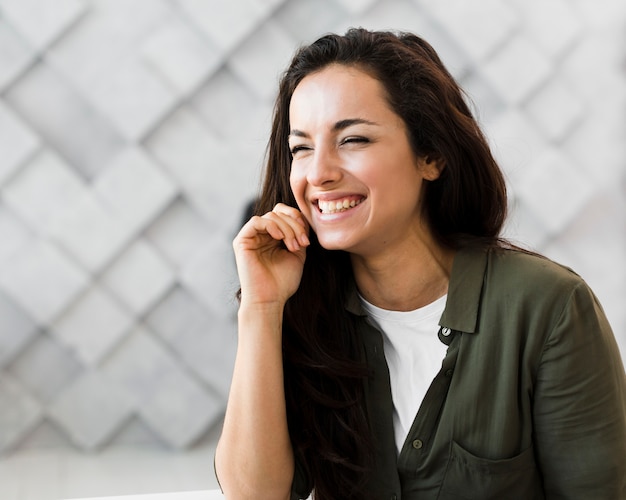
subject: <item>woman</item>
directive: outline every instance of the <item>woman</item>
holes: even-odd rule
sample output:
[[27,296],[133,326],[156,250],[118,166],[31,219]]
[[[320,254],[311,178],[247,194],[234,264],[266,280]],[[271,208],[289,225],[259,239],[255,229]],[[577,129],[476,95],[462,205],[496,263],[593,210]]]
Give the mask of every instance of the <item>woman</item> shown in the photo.
[[432,48],[417,36],[353,29],[344,36],[329,35],[298,51],[281,81],[272,130],[264,186],[256,216],[244,225],[233,244],[240,278],[239,345],[224,426],[216,454],[216,471],[227,498],[306,498],[311,491],[317,499],[443,499],[626,498],[626,403],[624,370],[613,334],[595,297],[578,275],[544,258],[517,249],[499,237],[506,213],[505,182],[461,91]]

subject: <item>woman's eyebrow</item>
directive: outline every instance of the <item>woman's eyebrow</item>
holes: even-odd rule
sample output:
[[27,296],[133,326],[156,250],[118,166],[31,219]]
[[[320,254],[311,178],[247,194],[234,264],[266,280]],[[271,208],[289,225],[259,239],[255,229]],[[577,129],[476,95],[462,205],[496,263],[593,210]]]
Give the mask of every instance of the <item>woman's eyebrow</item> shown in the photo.
[[[353,125],[361,124],[372,125],[377,125],[377,123],[365,119],[359,118],[351,118],[349,119],[344,119],[337,122],[333,125],[332,130],[335,132],[342,130],[349,127]],[[303,131],[296,129],[291,129],[289,135],[299,137],[308,138],[309,134]]]
[[372,125],[377,125],[376,123],[369,120],[364,119],[360,118],[354,118],[348,119],[341,120],[335,123],[333,127],[333,131],[339,131],[349,127],[353,125],[361,124]]

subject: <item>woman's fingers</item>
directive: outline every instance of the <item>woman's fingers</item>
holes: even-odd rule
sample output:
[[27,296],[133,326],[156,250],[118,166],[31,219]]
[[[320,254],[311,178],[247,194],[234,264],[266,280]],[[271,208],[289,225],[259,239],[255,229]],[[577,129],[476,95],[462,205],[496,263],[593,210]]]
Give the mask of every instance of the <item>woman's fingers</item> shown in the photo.
[[293,231],[298,245],[305,247],[310,244],[308,237],[309,227],[307,222],[301,212],[297,209],[281,203],[279,203],[274,208],[272,212],[286,217],[285,221],[289,224]]
[[[279,204],[272,211],[260,216],[254,216],[242,229],[239,236],[245,240],[236,239],[242,242],[249,238],[254,238],[248,242],[254,241],[260,236],[267,235],[272,239],[278,241],[282,241],[287,249],[292,252],[296,252],[309,245],[308,232],[308,225],[301,214],[298,210],[283,204]],[[262,240],[257,240],[257,244],[261,244]]]
[[[278,240],[282,240],[288,250],[295,252],[300,250],[301,246],[299,238],[304,230],[301,225],[297,223],[294,219],[279,212],[271,211],[260,217],[267,222],[267,229],[271,236]],[[274,231],[273,235],[270,231]]]
[[279,203],[274,207],[273,212],[274,212],[283,214],[298,222],[301,226],[308,230],[308,224],[302,213],[296,208],[287,205],[282,203]]

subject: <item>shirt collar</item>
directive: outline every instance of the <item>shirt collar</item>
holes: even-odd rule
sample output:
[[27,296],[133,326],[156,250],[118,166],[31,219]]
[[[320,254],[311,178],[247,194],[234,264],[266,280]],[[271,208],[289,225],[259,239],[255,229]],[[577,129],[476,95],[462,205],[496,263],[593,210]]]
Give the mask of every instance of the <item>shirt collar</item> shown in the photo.
[[[472,247],[459,250],[455,255],[451,274],[446,305],[439,324],[450,329],[467,333],[475,333],[477,328],[478,312],[486,267],[488,250]],[[354,282],[348,295],[345,306],[347,311],[358,316],[368,316],[362,305]]]
[[448,299],[440,321],[440,326],[467,333],[476,333],[480,301],[487,264],[488,249],[478,247],[469,247],[460,250],[456,253],[453,264],[448,291]]

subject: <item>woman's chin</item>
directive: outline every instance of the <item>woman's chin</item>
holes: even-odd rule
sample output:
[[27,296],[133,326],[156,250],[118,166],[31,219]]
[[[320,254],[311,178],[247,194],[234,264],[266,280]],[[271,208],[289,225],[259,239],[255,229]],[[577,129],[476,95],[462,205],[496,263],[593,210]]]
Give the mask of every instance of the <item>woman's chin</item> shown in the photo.
[[318,233],[317,237],[321,247],[327,250],[340,250],[349,251],[350,245],[346,238],[337,237],[321,236]]

